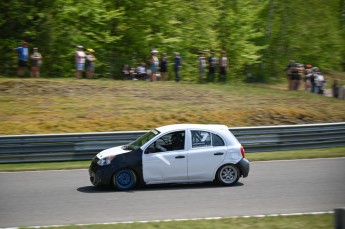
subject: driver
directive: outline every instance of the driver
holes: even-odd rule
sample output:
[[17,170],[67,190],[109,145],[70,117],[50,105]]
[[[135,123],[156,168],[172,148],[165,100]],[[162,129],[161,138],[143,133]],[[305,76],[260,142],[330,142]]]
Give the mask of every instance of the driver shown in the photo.
[[178,133],[174,133],[171,138],[172,146],[173,150],[183,150],[184,148],[184,137],[181,132],[176,132]]

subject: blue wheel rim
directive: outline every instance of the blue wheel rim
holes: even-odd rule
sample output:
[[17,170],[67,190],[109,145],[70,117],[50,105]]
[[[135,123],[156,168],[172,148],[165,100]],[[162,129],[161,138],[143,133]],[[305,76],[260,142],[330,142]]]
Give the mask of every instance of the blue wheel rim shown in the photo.
[[132,172],[127,170],[122,170],[116,174],[116,186],[121,189],[127,189],[133,187],[134,183],[134,176]]

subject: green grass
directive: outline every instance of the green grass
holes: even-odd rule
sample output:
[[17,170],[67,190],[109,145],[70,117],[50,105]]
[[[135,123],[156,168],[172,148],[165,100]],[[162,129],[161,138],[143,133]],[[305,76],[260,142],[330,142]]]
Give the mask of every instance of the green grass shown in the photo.
[[[246,154],[246,158],[250,161],[282,160],[301,159],[324,158],[345,157],[345,147],[333,147],[335,148],[312,149],[285,151],[268,152],[248,153]],[[85,169],[90,165],[90,161],[77,161],[73,162],[57,162],[35,163],[27,163],[5,164],[0,164],[0,172],[30,171],[41,170],[51,170],[74,169]]]
[[50,162],[30,163],[22,163],[4,164],[0,164],[0,172],[8,172],[25,171],[29,171],[50,170],[54,170],[75,169],[82,169],[87,168],[90,164],[91,160],[89,161],[81,161],[61,162]]
[[0,135],[23,134],[66,133],[95,132],[138,130],[147,130],[163,125],[179,123],[217,123],[226,125],[230,127],[321,123],[328,122],[340,122],[345,121],[345,110],[344,101],[301,91],[291,91],[269,88],[265,86],[232,82],[226,85],[213,84],[177,83],[169,81],[159,82],[101,80],[51,79],[17,79],[0,77]]
[[254,229],[252,228],[259,229],[329,229],[334,228],[333,223],[333,214],[327,214],[291,216],[277,216],[259,217],[243,218],[245,217],[204,220],[193,220],[181,221],[159,222],[139,223],[123,224],[97,225],[71,226],[58,227],[62,229],[110,229],[114,228],[119,229],[134,229],[138,228],[143,229],[172,229],[176,228],[181,229],[199,228],[206,229]]
[[247,153],[245,157],[251,161],[256,161],[277,160],[281,160],[302,159],[325,158],[344,157],[345,157],[345,147],[333,147],[333,148],[311,149],[298,150],[284,151],[269,152]]

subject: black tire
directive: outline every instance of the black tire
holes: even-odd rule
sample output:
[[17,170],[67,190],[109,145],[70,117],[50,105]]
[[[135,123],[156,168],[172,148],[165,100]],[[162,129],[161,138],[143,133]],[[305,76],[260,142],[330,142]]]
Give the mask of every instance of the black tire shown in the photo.
[[231,164],[227,164],[218,169],[216,176],[219,183],[225,186],[231,186],[237,183],[240,177],[241,176],[240,171],[236,165]]
[[130,169],[124,169],[117,171],[113,176],[112,182],[113,182],[114,187],[120,190],[129,190],[135,187],[135,186],[137,182],[137,177],[134,171]]

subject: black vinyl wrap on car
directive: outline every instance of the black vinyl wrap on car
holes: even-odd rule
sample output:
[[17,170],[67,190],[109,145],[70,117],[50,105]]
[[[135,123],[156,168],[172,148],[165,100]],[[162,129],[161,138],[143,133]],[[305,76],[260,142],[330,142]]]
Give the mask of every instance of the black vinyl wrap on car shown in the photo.
[[89,167],[89,172],[90,170],[95,171],[95,168],[98,166],[97,163],[100,159],[96,156],[92,159],[90,166]]
[[113,169],[113,173],[122,169],[128,168],[133,170],[136,174],[139,182],[139,184],[144,184],[143,175],[142,155],[143,151],[139,148],[140,149],[134,150],[132,151],[127,153],[116,155],[114,159],[112,160],[111,165]]

